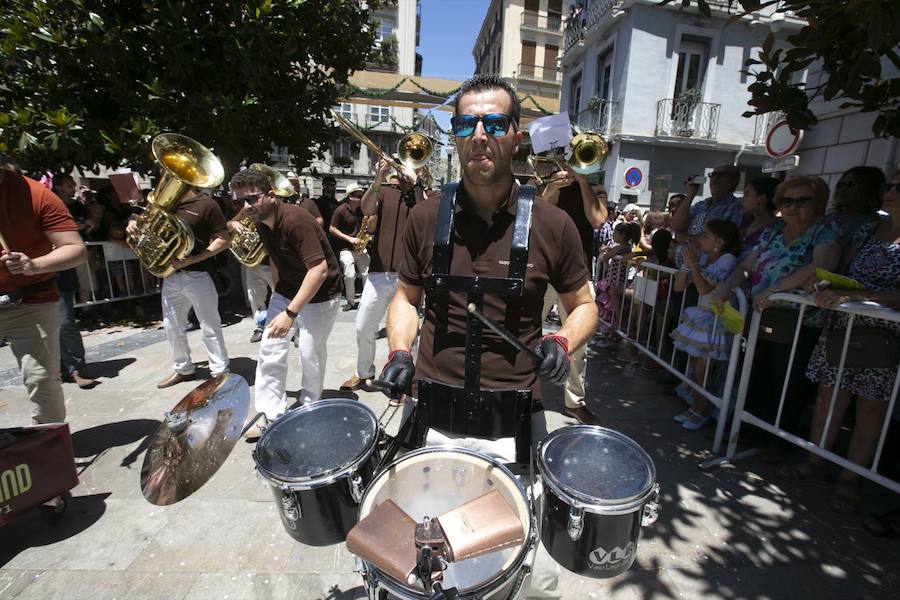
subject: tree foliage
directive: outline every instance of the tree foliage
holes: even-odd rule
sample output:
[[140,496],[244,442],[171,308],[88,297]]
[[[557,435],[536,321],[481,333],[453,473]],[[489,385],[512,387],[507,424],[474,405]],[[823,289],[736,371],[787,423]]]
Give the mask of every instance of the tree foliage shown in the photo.
[[[60,169],[126,165],[145,173],[154,166],[148,152],[150,138],[162,130],[188,134],[215,151],[231,171],[243,160],[265,160],[272,145],[287,147],[301,167],[315,154],[314,142],[332,139],[338,132],[323,119],[329,107],[335,105],[352,71],[363,68],[375,41],[368,10],[357,0],[6,0],[0,12],[0,62],[5,68],[0,84],[0,151],[12,152],[25,169]],[[367,2],[369,9],[377,8],[379,2]]]
[[[827,101],[840,101],[842,108],[857,108],[861,111],[878,113],[873,125],[873,133],[878,136],[900,136],[900,77],[886,78],[883,70],[887,62],[900,71],[900,3],[896,0],[817,0],[811,1],[789,0],[766,1],[756,0],[728,0],[728,6],[739,5],[746,14],[773,7],[780,13],[791,12],[794,17],[807,21],[801,30],[787,37],[790,47],[777,49],[772,33],[767,37],[758,56],[746,61],[747,72],[756,79],[749,87],[752,97],[749,104],[755,109],[744,114],[748,116],[776,111],[784,111],[791,126],[807,130],[818,122],[809,106],[818,96]],[[817,62],[823,71],[822,83],[813,88],[795,81],[797,74]],[[711,12],[709,0],[661,0],[662,5],[675,1],[686,7],[696,4],[699,11],[708,16]]]

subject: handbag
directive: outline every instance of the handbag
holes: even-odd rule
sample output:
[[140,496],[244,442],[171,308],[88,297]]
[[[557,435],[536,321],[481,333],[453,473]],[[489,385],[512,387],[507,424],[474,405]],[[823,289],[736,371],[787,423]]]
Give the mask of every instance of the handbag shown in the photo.
[[782,345],[792,345],[795,332],[797,325],[799,311],[792,307],[786,306],[774,306],[765,309],[762,314],[759,329],[759,339]]
[[[849,340],[844,365],[845,369],[896,369],[900,360],[900,339],[888,330],[880,327],[862,327],[853,327]],[[840,362],[845,335],[845,330],[830,330],[826,335],[825,350],[828,367],[837,368]]]

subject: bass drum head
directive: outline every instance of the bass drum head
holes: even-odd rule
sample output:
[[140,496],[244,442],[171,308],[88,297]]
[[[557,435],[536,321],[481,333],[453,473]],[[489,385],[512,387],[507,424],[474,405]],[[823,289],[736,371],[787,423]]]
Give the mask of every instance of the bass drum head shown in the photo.
[[[443,575],[442,588],[456,587],[462,593],[481,590],[485,593],[505,574],[519,567],[529,546],[532,533],[532,523],[529,503],[523,489],[513,475],[500,463],[479,453],[461,448],[439,447],[418,449],[396,460],[373,480],[362,499],[359,516],[360,521],[385,500],[391,499],[414,520],[421,523],[425,516],[436,517],[494,489],[500,492],[519,517],[525,533],[525,542],[521,545],[458,562],[449,564]],[[379,578],[392,582],[392,587],[401,589],[404,596],[412,598],[429,598],[421,589],[392,579],[379,571]]]
[[253,454],[260,474],[271,482],[287,484],[294,489],[311,489],[328,483],[355,469],[371,454],[378,437],[377,419],[371,409],[359,402],[346,399],[330,399],[313,402],[286,413],[271,424],[263,433]]
[[564,500],[589,512],[604,514],[619,514],[633,511],[640,507],[653,491],[656,479],[655,465],[649,455],[632,439],[616,431],[600,427],[580,425],[561,428],[548,435],[540,444],[538,455],[538,464],[544,482]]

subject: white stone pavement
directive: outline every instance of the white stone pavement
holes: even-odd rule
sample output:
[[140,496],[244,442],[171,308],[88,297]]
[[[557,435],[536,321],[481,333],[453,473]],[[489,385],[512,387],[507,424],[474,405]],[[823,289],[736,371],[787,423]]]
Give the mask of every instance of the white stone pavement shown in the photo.
[[[197,383],[185,383],[161,392],[154,385],[168,370],[168,347],[159,332],[123,327],[86,333],[85,343],[98,362],[101,384],[91,391],[64,384],[81,481],[63,521],[52,525],[41,511],[31,511],[0,530],[0,598],[51,600],[269,598],[346,600],[365,597],[360,578],[353,573],[353,560],[342,544],[314,549],[297,543],[284,532],[269,491],[254,473],[250,445],[240,441],[224,465],[201,491],[176,505],[157,508],[144,500],[139,484],[145,437],[156,429],[163,414]],[[611,581],[588,579],[563,571],[560,586],[563,598],[895,598],[900,570],[900,543],[872,538],[859,526],[859,516],[839,516],[827,510],[828,485],[781,481],[772,468],[752,460],[722,470],[700,471],[696,464],[711,456],[708,435],[683,431],[670,419],[680,408],[678,401],[642,370],[630,378],[622,375],[622,365],[603,354],[589,365],[589,403],[607,425],[636,439],[654,458],[663,492],[659,521],[643,531],[634,568]],[[341,313],[330,342],[326,387],[336,389],[355,367],[354,313]],[[8,347],[0,349],[0,428],[28,423],[29,410],[23,389],[16,383],[14,358]],[[252,323],[247,319],[225,328],[233,371],[253,380],[256,346],[248,342]],[[864,510],[874,513],[899,500],[873,486],[867,488]],[[550,429],[572,422],[560,414],[560,390],[549,390],[546,404]],[[381,394],[361,393],[359,398],[381,415],[388,407]],[[197,331],[189,334],[196,362],[205,360]],[[288,390],[299,389],[299,368],[291,367]],[[386,354],[385,341],[379,341],[379,365]],[[390,433],[396,428],[399,414],[387,425]]]

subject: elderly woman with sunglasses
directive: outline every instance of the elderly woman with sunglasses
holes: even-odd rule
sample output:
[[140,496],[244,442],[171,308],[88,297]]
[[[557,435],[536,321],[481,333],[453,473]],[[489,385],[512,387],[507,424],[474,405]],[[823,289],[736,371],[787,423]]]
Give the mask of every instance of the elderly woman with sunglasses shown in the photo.
[[[766,228],[753,248],[742,260],[729,279],[717,289],[715,302],[720,303],[739,285],[749,281],[749,294],[755,310],[764,311],[762,318],[765,329],[772,328],[776,334],[787,332],[791,341],[797,318],[790,304],[765,311],[775,304],[770,298],[773,293],[802,288],[817,267],[833,271],[839,262],[838,228],[835,220],[824,217],[828,198],[828,186],[819,177],[798,177],[779,184],[775,191],[774,202],[783,217]],[[785,335],[770,337],[759,335],[745,409],[760,418],[774,423],[791,353],[791,342],[784,343]],[[801,424],[800,415],[814,399],[815,386],[803,376],[803,372],[818,338],[819,330],[804,323],[801,327],[780,424],[784,428],[797,431]],[[780,461],[782,452],[773,445],[765,451],[763,459],[772,462]]]
[[[826,312],[825,326],[808,366],[806,376],[819,384],[809,439],[827,449],[832,448],[851,400],[856,397],[856,419],[846,458],[853,462],[867,467],[872,463],[897,373],[897,357],[884,357],[885,365],[874,365],[871,357],[857,356],[868,368],[850,363],[841,374],[839,387],[827,435],[822,439],[838,375],[833,359],[829,361],[827,348],[843,338],[849,319],[847,312]],[[883,209],[888,215],[887,219],[869,223],[858,229],[850,245],[845,249],[841,271],[864,286],[863,290],[834,290],[827,288],[817,291],[815,298],[817,305],[828,310],[852,301],[869,301],[900,310],[900,187],[900,171],[896,171],[885,188]],[[837,512],[854,512],[860,503],[859,476],[846,470],[838,478],[829,506]],[[793,479],[805,479],[825,475],[826,461],[813,453],[804,462],[783,467],[779,473]],[[859,332],[863,327],[870,333],[875,327],[880,335],[893,336],[895,347],[900,341],[900,324],[870,317],[858,317],[854,320],[852,332]],[[883,355],[885,348],[873,341],[870,345]]]

